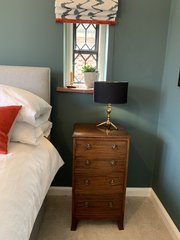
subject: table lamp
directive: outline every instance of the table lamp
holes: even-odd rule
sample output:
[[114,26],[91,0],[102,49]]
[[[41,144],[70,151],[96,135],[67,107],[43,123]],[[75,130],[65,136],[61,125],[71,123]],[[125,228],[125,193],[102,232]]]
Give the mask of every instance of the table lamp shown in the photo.
[[114,81],[116,82],[101,81],[98,81],[94,82],[94,102],[101,103],[106,103],[107,105],[107,120],[97,125],[97,127],[104,125],[109,128],[112,126],[113,128],[117,129],[117,125],[116,127],[110,120],[111,106],[111,104],[120,104],[127,103],[127,102],[128,82],[120,82]]

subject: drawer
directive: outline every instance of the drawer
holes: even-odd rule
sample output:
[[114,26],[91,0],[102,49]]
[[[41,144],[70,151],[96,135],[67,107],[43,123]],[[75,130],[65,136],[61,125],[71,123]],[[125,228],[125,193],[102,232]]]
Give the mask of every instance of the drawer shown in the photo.
[[110,197],[112,196],[107,197],[103,196],[99,197],[95,196],[94,197],[84,196],[80,196],[82,195],[75,197],[76,212],[76,216],[79,217],[81,217],[85,219],[115,219],[120,218],[118,217],[122,215],[122,207],[123,203],[122,198],[116,197],[118,198]]
[[125,171],[126,161],[126,156],[120,156],[119,159],[112,159],[114,158],[107,159],[109,158],[101,159],[89,159],[88,156],[83,158],[77,157],[74,161],[74,168],[76,173],[79,172],[95,172],[99,174],[99,171],[104,172],[109,172],[107,173],[116,172],[121,172]]
[[109,158],[113,157],[115,159],[119,158],[119,157],[122,153],[123,155],[127,154],[127,141],[123,140],[124,141],[118,141],[110,140],[110,141],[98,139],[95,140],[90,138],[91,139],[77,139],[75,145],[75,156],[82,157],[88,156],[89,159],[92,159],[97,158],[95,159],[104,158]]
[[88,194],[88,193],[92,194],[103,193],[122,193],[124,190],[124,174],[122,173],[113,175],[113,176],[106,174],[108,175],[106,175],[99,173],[98,175],[88,174],[76,174],[76,176],[74,180],[74,189],[76,193],[79,192]]

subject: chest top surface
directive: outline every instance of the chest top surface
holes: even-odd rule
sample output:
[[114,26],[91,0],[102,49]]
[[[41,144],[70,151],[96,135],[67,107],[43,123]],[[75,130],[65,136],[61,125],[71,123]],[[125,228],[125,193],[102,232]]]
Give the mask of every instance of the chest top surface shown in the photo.
[[118,125],[117,124],[118,130],[112,129],[113,128],[109,129],[108,128],[104,126],[98,127],[95,126],[98,124],[90,123],[91,124],[83,123],[76,123],[74,126],[73,138],[74,137],[78,137],[80,138],[87,137],[91,138],[90,137],[96,138],[100,137],[105,138],[129,138],[129,134],[128,133],[122,126]]

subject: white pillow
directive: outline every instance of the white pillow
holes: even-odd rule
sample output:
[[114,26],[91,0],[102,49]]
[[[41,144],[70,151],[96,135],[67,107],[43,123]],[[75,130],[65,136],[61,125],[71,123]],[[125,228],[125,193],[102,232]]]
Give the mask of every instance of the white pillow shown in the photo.
[[[52,123],[48,121],[39,126],[40,127],[35,127],[27,123],[23,122],[17,122],[15,123],[11,132],[10,141],[13,142],[19,142],[34,145],[38,145],[43,137],[46,136],[46,137],[49,136],[52,125]],[[48,133],[49,133],[47,136],[45,135]]]
[[45,123],[41,125],[41,129],[43,133],[43,134],[45,137],[49,137],[51,130],[52,126],[52,122],[48,121],[46,122]]
[[40,125],[48,120],[51,112],[52,107],[44,100],[38,96],[32,93],[22,89],[0,84],[0,105],[2,106],[15,105],[22,105],[22,109],[20,111],[18,115],[17,120],[18,121],[26,122],[36,127]]

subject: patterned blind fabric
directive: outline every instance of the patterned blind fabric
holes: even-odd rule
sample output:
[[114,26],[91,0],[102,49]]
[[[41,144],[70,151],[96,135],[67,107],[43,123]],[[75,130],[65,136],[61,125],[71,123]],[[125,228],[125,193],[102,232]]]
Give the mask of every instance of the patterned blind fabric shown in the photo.
[[56,22],[73,23],[86,23],[105,24],[115,24],[117,20],[115,20],[118,8],[118,0],[55,0],[55,8]]

